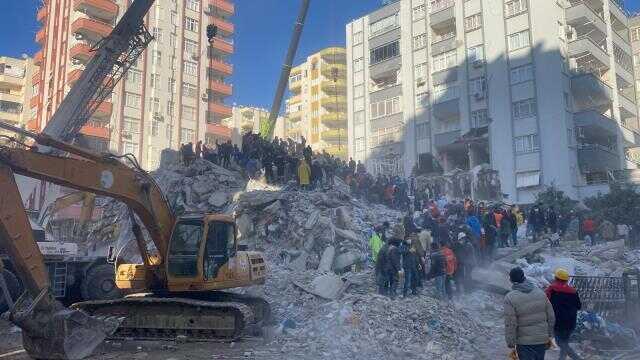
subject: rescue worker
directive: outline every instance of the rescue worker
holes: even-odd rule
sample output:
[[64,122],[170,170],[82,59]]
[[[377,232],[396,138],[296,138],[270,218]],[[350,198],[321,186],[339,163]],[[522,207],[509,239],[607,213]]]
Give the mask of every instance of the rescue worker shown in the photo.
[[404,227],[400,224],[396,224],[392,229],[389,241],[389,246],[386,264],[386,275],[389,281],[389,295],[391,298],[395,298],[400,276],[402,276],[403,272],[401,261],[400,245],[404,240],[405,234]]
[[307,189],[309,188],[311,172],[309,165],[306,160],[302,159],[300,159],[298,169],[298,176],[299,184],[302,189]]
[[553,308],[556,320],[554,330],[556,342],[560,348],[559,360],[564,360],[568,356],[574,360],[581,360],[582,358],[570,347],[569,342],[570,337],[576,326],[577,313],[582,307],[580,299],[576,289],[568,284],[569,278],[569,274],[567,270],[559,267],[555,272],[555,279],[547,288],[545,292]]
[[454,275],[456,286],[457,293],[461,293],[461,290],[466,293],[470,292],[472,270],[476,263],[474,248],[469,238],[464,232],[460,232],[457,237],[458,239],[452,249],[457,260],[457,268]]
[[378,255],[379,252],[383,245],[382,239],[381,238],[379,234],[378,234],[380,230],[380,227],[376,226],[373,231],[371,236],[369,240],[369,245],[371,252],[371,257],[375,263],[377,259]]
[[376,258],[375,267],[376,278],[380,295],[388,295],[389,293],[390,282],[389,278],[387,274],[389,245],[389,243],[385,242],[379,251]]
[[430,264],[430,268],[426,278],[430,279],[434,279],[434,283],[436,292],[436,296],[443,300],[448,299],[446,291],[445,283],[446,279],[446,269],[445,260],[440,250],[440,244],[434,241],[431,245]]
[[453,295],[452,284],[457,267],[457,261],[456,257],[454,253],[451,249],[448,242],[444,242],[441,246],[441,252],[445,260],[445,271],[446,275],[445,282],[445,286],[446,294],[449,299],[452,299]]

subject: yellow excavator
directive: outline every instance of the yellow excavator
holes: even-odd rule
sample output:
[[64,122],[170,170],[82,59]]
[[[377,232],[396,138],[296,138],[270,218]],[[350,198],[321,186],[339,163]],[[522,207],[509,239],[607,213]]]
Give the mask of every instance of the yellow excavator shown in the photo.
[[[4,128],[34,139],[36,146],[0,147],[0,242],[14,262],[26,292],[16,301],[8,319],[22,329],[24,348],[32,357],[40,359],[79,359],[87,356],[106,338],[173,339],[182,334],[192,340],[235,339],[260,326],[270,317],[270,305],[263,299],[220,290],[264,284],[267,266],[261,253],[238,249],[234,219],[222,214],[190,213],[176,217],[157,183],[130,158],[108,154],[98,154],[54,139],[44,134],[36,134],[5,124],[0,124]],[[133,233],[142,259],[141,264],[126,264],[115,258],[117,286],[128,295],[121,299],[76,303],[70,309],[64,308],[51,294],[47,270],[35,240],[14,178],[15,174],[43,180],[77,190],[114,198],[129,206]],[[66,157],[38,152],[38,146],[50,147],[74,155]],[[147,238],[155,248],[149,249]]]

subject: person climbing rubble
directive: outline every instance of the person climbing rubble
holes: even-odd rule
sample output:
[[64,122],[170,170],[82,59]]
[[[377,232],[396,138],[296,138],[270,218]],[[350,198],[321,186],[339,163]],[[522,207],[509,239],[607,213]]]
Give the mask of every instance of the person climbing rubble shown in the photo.
[[554,327],[555,339],[560,349],[559,360],[564,360],[567,356],[574,360],[579,360],[583,359],[569,346],[569,340],[576,327],[577,319],[577,313],[582,307],[580,298],[575,288],[568,284],[570,277],[568,271],[562,268],[558,268],[555,272],[555,280],[546,288],[545,292],[549,300],[553,307],[556,321]]
[[535,286],[531,281],[526,278],[523,269],[516,267],[510,270],[509,276],[513,289],[505,296],[504,305],[505,339],[508,347],[515,350],[519,360],[544,360],[546,351],[551,345],[554,334],[555,316],[554,310],[549,300],[543,291]]

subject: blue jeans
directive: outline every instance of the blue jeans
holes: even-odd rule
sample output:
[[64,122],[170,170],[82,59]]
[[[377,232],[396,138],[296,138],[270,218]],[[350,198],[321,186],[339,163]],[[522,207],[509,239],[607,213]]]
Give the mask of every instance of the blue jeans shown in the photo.
[[446,285],[445,285],[447,280],[445,275],[439,275],[441,276],[436,276],[434,279],[435,287],[437,296],[442,299],[447,299],[446,289]]
[[571,335],[571,331],[561,331],[555,330],[555,339],[558,346],[560,350],[559,360],[566,360],[567,356],[574,360],[581,360],[582,358],[571,348],[569,344],[569,340]]
[[539,344],[537,345],[517,345],[516,348],[519,360],[545,360],[546,344]]
[[518,238],[517,240],[517,235],[518,229],[516,228],[512,230],[512,238],[513,246],[517,246]]
[[403,296],[407,296],[410,290],[413,294],[415,294],[416,290],[414,283],[416,281],[414,272],[412,271],[407,271],[405,270],[404,274],[403,295]]

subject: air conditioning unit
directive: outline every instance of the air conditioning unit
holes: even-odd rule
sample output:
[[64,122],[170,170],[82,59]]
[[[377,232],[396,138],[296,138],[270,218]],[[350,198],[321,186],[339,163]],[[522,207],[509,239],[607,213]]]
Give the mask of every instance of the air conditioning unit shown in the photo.
[[472,62],[472,66],[475,68],[479,68],[482,67],[484,62],[483,61],[478,59],[479,60],[475,60]]
[[483,92],[476,92],[475,94],[474,92],[474,97],[476,101],[477,101],[481,100],[485,98],[485,93]]

